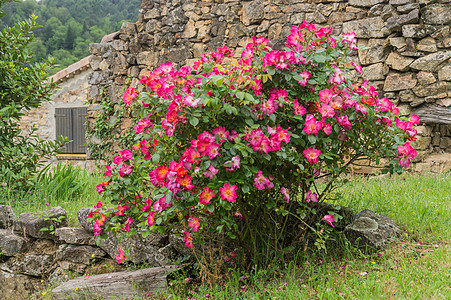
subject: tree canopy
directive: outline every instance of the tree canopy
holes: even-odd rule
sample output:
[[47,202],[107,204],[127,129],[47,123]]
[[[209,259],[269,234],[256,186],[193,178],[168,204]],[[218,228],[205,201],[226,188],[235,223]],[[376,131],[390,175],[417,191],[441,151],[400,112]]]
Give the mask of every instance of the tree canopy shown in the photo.
[[43,0],[39,1],[33,0],[25,0],[17,2],[7,2],[2,6],[7,15],[0,19],[0,28],[11,26],[20,21],[28,18],[33,14],[38,17],[36,23],[42,27],[34,30],[35,39],[30,45],[30,49],[34,54],[34,59],[39,63],[51,56],[55,58],[56,67],[52,72],[56,72],[81,59],[89,54],[89,43],[99,42],[104,35],[117,31],[123,22],[136,22],[141,0]]

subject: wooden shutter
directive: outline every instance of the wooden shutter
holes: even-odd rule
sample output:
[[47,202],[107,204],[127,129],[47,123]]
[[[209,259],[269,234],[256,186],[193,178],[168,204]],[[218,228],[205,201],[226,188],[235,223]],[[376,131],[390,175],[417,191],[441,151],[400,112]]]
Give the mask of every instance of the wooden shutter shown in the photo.
[[69,108],[55,108],[56,131],[56,136],[63,136],[68,138],[71,142],[62,147],[62,151],[65,153],[72,153],[73,142],[72,141],[72,118],[71,109]]
[[63,147],[62,150],[65,153],[86,153],[85,125],[87,114],[87,107],[83,107],[79,108],[55,108],[56,132],[56,136],[63,136],[68,138],[70,142]]
[[73,144],[72,153],[86,153],[86,148],[85,129],[85,125],[87,113],[87,108],[84,107],[80,108],[76,108],[72,109],[72,128]]

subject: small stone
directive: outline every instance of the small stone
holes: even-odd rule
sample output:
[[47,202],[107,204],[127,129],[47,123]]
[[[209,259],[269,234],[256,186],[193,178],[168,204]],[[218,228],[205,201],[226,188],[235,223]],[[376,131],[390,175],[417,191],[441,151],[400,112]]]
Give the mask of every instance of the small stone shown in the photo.
[[451,98],[447,98],[445,99],[441,99],[436,101],[436,105],[437,104],[444,107],[450,107],[451,105]]
[[451,65],[446,65],[438,71],[438,77],[440,81],[451,81]]
[[359,49],[358,54],[361,65],[365,65],[372,64],[380,62],[384,62],[388,54],[386,50],[385,39],[372,39],[368,40],[360,39],[358,42]]
[[414,59],[400,55],[399,54],[395,52],[391,52],[387,58],[386,63],[388,65],[393,69],[400,71],[406,71],[408,70],[410,65],[414,60]]
[[421,85],[428,85],[433,83],[437,81],[433,73],[421,71],[417,74],[418,83]]
[[417,46],[417,50],[421,51],[430,52],[436,52],[437,50],[436,40],[430,37],[426,37],[418,42]]
[[440,81],[427,86],[425,86],[419,85],[412,89],[415,94],[419,97],[433,96],[434,95],[440,94],[446,92],[450,89],[451,89],[451,83],[449,82],[444,81]]
[[380,38],[385,37],[389,34],[389,30],[385,27],[385,23],[381,17],[367,18],[364,23],[362,20],[351,21],[343,24],[343,33],[355,32],[357,38]]
[[197,29],[195,28],[195,24],[193,20],[191,18],[187,23],[185,27],[185,29],[183,33],[183,36],[188,39],[191,38],[195,37],[197,34]]
[[431,136],[432,132],[432,127],[430,126],[418,126],[414,128],[417,130],[417,134],[421,136]]
[[384,92],[393,91],[406,90],[415,87],[417,80],[414,75],[413,73],[392,73],[387,76],[385,82],[383,90],[386,91]]
[[264,8],[265,10],[264,1],[262,0],[256,0],[243,4],[243,9],[242,20],[243,24],[247,26],[251,24],[260,23],[264,18]]
[[417,140],[415,142],[411,142],[411,145],[413,149],[418,150],[424,150],[428,149],[431,144],[432,138],[429,136],[417,136]]
[[386,1],[384,0],[350,0],[348,1],[349,5],[357,7],[371,7],[380,3],[382,3]]
[[406,46],[406,41],[404,37],[392,37],[394,38],[389,38],[389,41],[392,46],[397,48],[398,49],[402,48]]
[[412,2],[411,0],[390,0],[389,3],[390,5],[397,6],[404,5],[408,4]]
[[386,23],[386,27],[390,30],[392,31],[399,30],[401,29],[403,25],[410,24],[418,22],[419,18],[419,9],[415,9],[413,10],[407,14],[400,15],[398,16],[394,16],[388,19]]
[[426,71],[435,71],[438,66],[451,57],[451,52],[436,52],[423,57],[419,58],[413,62],[410,66],[413,69],[421,70]]
[[428,24],[443,25],[451,23],[451,6],[448,4],[433,4],[427,6],[422,9],[422,18],[425,24]]
[[136,34],[137,33],[136,28],[136,27],[135,23],[123,23],[120,30],[120,33],[123,34],[130,36],[132,36]]
[[[257,28],[257,32],[259,33],[267,31],[270,25],[270,22],[266,20],[264,20]],[[299,23],[295,23],[298,21],[292,21],[293,24],[301,24],[303,22],[303,18],[302,16],[302,21],[300,21]]]
[[142,51],[144,52],[140,52],[136,57],[137,63],[139,65],[152,66],[154,67],[158,65],[158,62],[159,56],[158,52]]
[[407,116],[411,114],[411,109],[410,105],[406,104],[401,104],[396,107],[399,109],[399,115],[402,116]]
[[408,4],[399,6],[396,8],[398,12],[403,13],[407,13],[415,9],[419,9],[420,7],[421,6],[417,3],[412,3]]
[[388,74],[389,69],[385,64],[381,63],[377,63],[363,68],[362,71],[362,76],[364,80],[370,80],[368,81],[375,80],[384,80],[386,75]]
[[443,46],[447,48],[450,48],[451,46],[451,37],[448,37],[444,39],[443,42]]
[[402,33],[403,37],[410,38],[422,38],[434,32],[437,29],[433,26],[429,25],[411,24],[407,24],[409,25],[403,25],[402,28]]

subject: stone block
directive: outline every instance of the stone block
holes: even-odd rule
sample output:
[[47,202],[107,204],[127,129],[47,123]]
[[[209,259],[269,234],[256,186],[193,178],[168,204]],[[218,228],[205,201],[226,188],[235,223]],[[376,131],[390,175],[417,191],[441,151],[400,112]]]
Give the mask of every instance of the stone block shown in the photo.
[[362,69],[362,76],[364,80],[370,80],[368,81],[377,80],[384,80],[389,71],[389,69],[385,64],[381,63],[377,63],[377,64],[370,65]]
[[418,136],[416,141],[415,142],[411,142],[411,146],[416,150],[427,150],[430,146],[432,141],[432,137],[430,136]]
[[61,241],[69,244],[73,244],[92,245],[92,246],[96,245],[94,235],[91,233],[82,228],[70,227],[64,227],[62,228],[58,228],[55,233],[55,234],[59,239]]
[[385,61],[389,51],[388,47],[386,47],[384,39],[374,39],[366,40],[362,39],[358,41],[358,45],[360,49],[358,51],[358,55],[361,65],[366,65],[373,64]]
[[390,5],[397,6],[405,5],[414,2],[411,0],[390,0],[389,3]]
[[13,230],[17,221],[16,217],[11,207],[6,205],[0,205],[0,229],[8,229]]
[[384,88],[384,92],[395,91],[405,90],[413,88],[416,85],[417,81],[414,74],[412,73],[390,73],[387,77],[385,81]]
[[451,81],[451,65],[446,65],[438,71],[438,77],[440,81]]
[[431,96],[446,92],[451,88],[451,83],[449,82],[445,82],[441,81],[443,82],[437,82],[430,85],[425,86],[421,85],[417,86],[411,90],[419,97],[422,97]]
[[415,9],[419,9],[420,7],[421,6],[417,3],[410,3],[408,4],[407,4],[396,7],[396,9],[399,13],[403,13],[404,14],[409,12]]
[[421,85],[428,85],[436,82],[437,81],[433,73],[429,72],[420,71],[417,75],[418,83]]
[[389,30],[385,26],[384,20],[380,17],[375,17],[373,18],[368,18],[364,20],[359,20],[347,22],[343,23],[343,33],[355,32],[357,38],[380,38],[385,37],[389,35]]
[[[19,216],[19,220],[20,224],[23,229],[25,234],[32,237],[37,238],[52,239],[56,239],[56,238],[51,229],[55,230],[58,228],[67,226],[67,213],[63,208],[59,207],[53,207],[40,213],[23,213]],[[41,229],[48,229],[45,231],[41,231]]]
[[157,52],[145,51],[140,53],[136,56],[137,64],[142,65],[148,66],[155,67],[158,65],[159,57],[159,53]]
[[432,127],[430,126],[417,126],[416,128],[418,135],[425,137],[430,137],[432,133]]
[[406,39],[403,37],[392,37],[394,38],[389,38],[390,45],[398,49],[400,49],[406,47]]
[[417,49],[418,51],[431,52],[436,52],[437,50],[437,45],[435,39],[434,39],[430,37],[426,37],[418,42],[417,45]]
[[262,0],[253,0],[255,1],[248,2],[243,4],[243,9],[242,20],[243,24],[247,26],[251,24],[253,24],[260,23],[264,18],[264,8],[265,10],[264,1]]
[[411,64],[414,60],[414,59],[400,55],[396,52],[391,52],[388,56],[386,62],[386,64],[390,66],[392,69],[403,72],[409,70],[410,63]]
[[447,60],[451,57],[451,51],[441,52],[443,51],[439,52],[433,53],[423,57],[417,59],[409,66],[413,69],[432,72],[436,71],[437,67]]
[[16,235],[10,230],[4,229],[0,229],[0,252],[1,252],[6,256],[15,256],[21,253],[26,250],[27,246],[25,239],[21,237]]
[[53,256],[51,255],[43,254],[45,255],[41,255],[29,254],[31,255],[26,255],[21,265],[22,265],[22,270],[24,274],[35,276],[41,276],[47,273],[52,269],[53,261]]
[[103,250],[99,248],[86,245],[78,245],[62,244],[58,249],[56,253],[56,260],[61,261],[66,261],[75,263],[80,264],[90,265],[93,259],[98,258],[102,258],[107,254]]
[[404,14],[396,16],[391,17],[386,21],[386,25],[385,25],[389,30],[394,31],[401,30],[402,26],[408,24],[410,24],[418,22],[419,18],[419,9],[415,9],[406,14]]
[[422,38],[432,33],[436,30],[436,27],[430,25],[418,24],[410,24],[406,25],[402,25],[402,33],[403,37],[408,38]]
[[383,3],[387,1],[383,0],[350,0],[348,1],[349,5],[351,5],[357,7],[371,7],[380,3]]
[[422,19],[425,24],[444,25],[451,23],[451,6],[448,2],[448,4],[434,4],[426,6],[422,9]]

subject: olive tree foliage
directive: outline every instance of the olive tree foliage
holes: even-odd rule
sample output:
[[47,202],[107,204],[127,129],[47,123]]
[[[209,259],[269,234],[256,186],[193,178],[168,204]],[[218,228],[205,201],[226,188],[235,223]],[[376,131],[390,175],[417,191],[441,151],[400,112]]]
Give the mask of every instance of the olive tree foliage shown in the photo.
[[[57,85],[48,80],[49,71],[53,65],[53,61],[47,61],[43,63],[35,63],[28,45],[33,41],[32,31],[37,28],[35,15],[28,20],[20,22],[11,27],[5,27],[0,32],[0,183],[17,188],[28,188],[34,175],[36,175],[47,159],[54,155],[66,141],[63,137],[55,141],[47,141],[40,138],[36,133],[37,129],[33,126],[26,132],[20,128],[19,122],[25,111],[30,109],[39,107],[43,101],[50,101],[50,97]],[[11,0],[0,0],[0,18],[5,15],[1,5]]]

